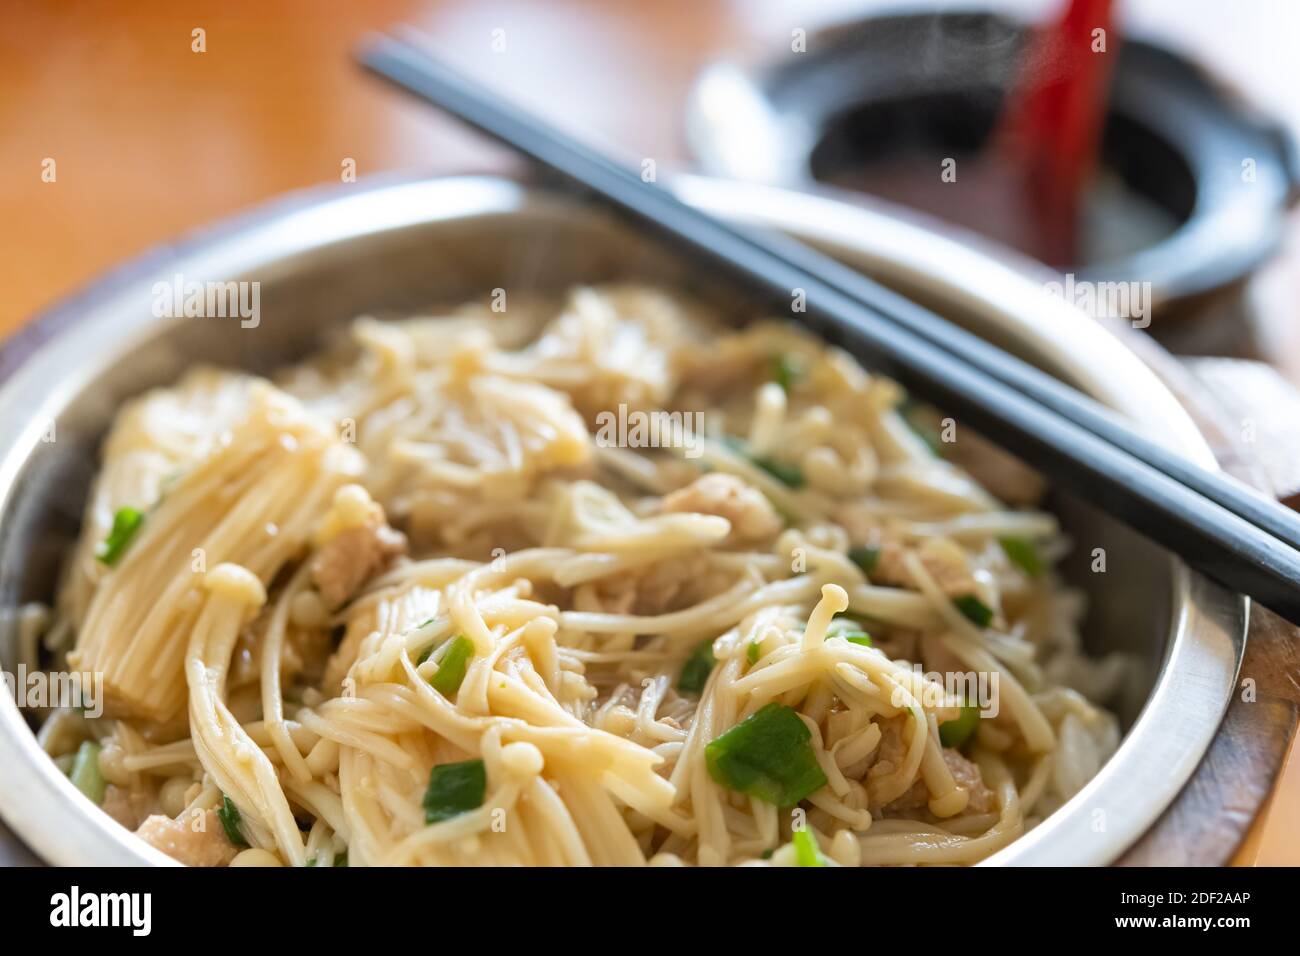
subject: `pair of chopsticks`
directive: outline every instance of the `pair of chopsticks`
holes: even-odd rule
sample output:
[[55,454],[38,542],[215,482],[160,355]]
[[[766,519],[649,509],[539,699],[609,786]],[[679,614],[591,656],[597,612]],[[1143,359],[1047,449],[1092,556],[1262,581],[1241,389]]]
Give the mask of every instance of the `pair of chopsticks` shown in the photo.
[[1088,397],[822,254],[784,237],[745,230],[718,221],[450,69],[407,38],[382,37],[365,50],[361,60],[368,69],[508,145],[649,228],[677,248],[721,270],[774,307],[789,309],[793,296],[802,291],[806,311],[796,317],[819,335],[900,380],[903,384],[1038,467],[1048,477],[1180,555],[1190,565],[1230,588],[1250,595],[1289,620],[1300,624],[1300,517],[1233,480],[1198,467],[1137,433]]

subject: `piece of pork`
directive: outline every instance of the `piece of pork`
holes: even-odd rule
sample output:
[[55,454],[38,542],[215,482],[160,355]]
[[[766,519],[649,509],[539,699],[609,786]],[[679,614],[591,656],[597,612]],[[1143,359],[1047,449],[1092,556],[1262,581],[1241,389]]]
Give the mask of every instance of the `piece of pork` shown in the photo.
[[106,789],[101,809],[125,828],[132,830],[136,829],[140,822],[158,809],[158,801],[152,793],[119,786],[109,783]]
[[[957,785],[968,792],[970,798],[963,814],[981,814],[997,810],[996,797],[984,782],[979,767],[954,748],[944,748],[941,753]],[[882,739],[877,760],[868,773],[869,793],[873,782],[872,775],[883,776],[895,771],[905,758],[906,748],[900,733],[887,731]],[[919,776],[907,791],[883,807],[884,813],[911,816],[928,809],[931,796],[923,778]]]
[[[966,553],[959,545],[947,538],[930,538],[920,544],[916,552],[922,566],[931,577],[941,592],[950,597],[982,593]],[[869,577],[876,583],[916,589],[917,585],[906,565],[907,547],[899,540],[887,537],[881,542],[878,559]]]
[[[912,724],[910,716],[898,716],[880,722],[881,738],[865,780],[872,807],[880,807],[883,801],[881,790],[882,781],[896,773],[905,762],[909,747],[903,731]],[[923,782],[919,779],[910,788],[884,806],[884,810],[903,812],[925,807],[928,802],[928,795]]]
[[330,510],[317,532],[317,549],[311,560],[311,579],[326,608],[332,610],[341,606],[373,575],[407,550],[406,537],[389,526],[383,509],[362,486],[349,483],[336,491]]
[[228,865],[238,851],[227,837],[215,810],[206,810],[201,817],[196,817],[187,812],[175,820],[159,814],[148,816],[135,833],[151,845],[184,865],[209,867]]
[[687,486],[672,492],[663,499],[662,510],[666,513],[695,513],[719,516],[727,519],[731,525],[730,539],[737,541],[754,541],[770,537],[780,532],[784,524],[765,495],[736,476],[713,472],[702,476]]
[[968,814],[981,814],[997,811],[997,801],[996,796],[983,780],[979,767],[954,748],[944,748],[943,757],[958,786],[966,790],[970,795],[968,804],[964,812]]
[[344,604],[365,582],[394,558],[406,553],[407,543],[403,534],[384,524],[376,527],[364,526],[344,530],[317,551],[312,560],[311,571],[312,580],[326,606],[332,610]]

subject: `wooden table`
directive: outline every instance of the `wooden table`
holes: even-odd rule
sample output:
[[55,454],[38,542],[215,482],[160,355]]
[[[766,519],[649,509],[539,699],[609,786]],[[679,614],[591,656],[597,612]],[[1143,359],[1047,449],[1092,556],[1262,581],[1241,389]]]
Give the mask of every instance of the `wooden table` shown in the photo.
[[[669,167],[687,162],[679,111],[697,69],[719,55],[787,50],[792,28],[811,29],[828,16],[887,5],[882,2],[747,0],[385,0],[281,0],[113,4],[84,2],[10,3],[0,14],[0,211],[10,238],[0,262],[0,333],[9,333],[36,312],[106,268],[177,234],[289,190],[343,179],[351,167],[362,177],[394,168],[445,171],[506,167],[510,160],[445,119],[402,100],[356,72],[349,56],[367,31],[406,21],[426,31],[459,62],[557,120]],[[1190,52],[1300,130],[1300,68],[1293,48],[1300,31],[1300,4],[1289,1],[1123,0],[1124,23]],[[1238,859],[1300,863],[1300,767],[1292,767],[1279,788],[1267,835],[1256,833]],[[1275,334],[1276,362],[1300,381],[1300,328],[1290,326]],[[1300,256],[1290,250],[1283,259],[1284,284],[1300,293]],[[1012,0],[995,5],[1032,14],[1052,6],[1050,0]]]

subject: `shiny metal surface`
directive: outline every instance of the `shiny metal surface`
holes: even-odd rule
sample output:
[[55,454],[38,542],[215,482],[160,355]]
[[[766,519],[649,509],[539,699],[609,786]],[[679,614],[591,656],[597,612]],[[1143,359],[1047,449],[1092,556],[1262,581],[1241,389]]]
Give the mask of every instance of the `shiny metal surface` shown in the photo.
[[[132,262],[55,309],[0,352],[0,609],[50,596],[60,552],[74,534],[102,432],[121,399],[173,379],[195,360],[269,370],[320,346],[325,336],[359,313],[381,314],[463,299],[493,288],[557,290],[575,281],[631,277],[708,286],[704,279],[610,218],[571,201],[491,177],[388,182],[300,195]],[[1058,496],[1051,504],[1079,545],[1066,574],[1091,597],[1087,639],[1098,650],[1123,648],[1133,653],[1132,681],[1117,706],[1128,730],[1120,750],[1082,794],[990,863],[1095,864],[1114,860],[1174,798],[1212,739],[1231,692],[1245,636],[1246,601],[1207,582],[1085,503]],[[737,183],[682,180],[685,198],[720,215],[788,230],[835,253],[1080,386],[1199,462],[1213,464],[1208,448],[1181,407],[1150,371],[1118,341],[1023,275],[974,249],[887,216],[815,198]],[[169,862],[92,807],[44,755],[9,695],[0,700],[0,815],[46,861],[64,864],[153,864]],[[152,286],[179,273],[191,280],[240,279],[261,282],[262,321],[256,329],[240,329],[237,320],[155,318]],[[1098,546],[1110,555],[1106,574],[1091,574],[1083,558]],[[13,633],[0,632],[0,661],[9,669],[14,659]],[[58,422],[57,442],[40,440],[50,420]]]

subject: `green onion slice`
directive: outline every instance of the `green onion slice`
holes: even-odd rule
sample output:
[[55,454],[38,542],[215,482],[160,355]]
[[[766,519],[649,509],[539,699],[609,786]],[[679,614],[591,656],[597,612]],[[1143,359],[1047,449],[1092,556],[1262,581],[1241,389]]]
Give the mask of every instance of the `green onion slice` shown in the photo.
[[964,595],[953,599],[954,606],[968,619],[979,627],[984,628],[988,627],[993,617],[993,611],[977,597],[973,595]]
[[792,842],[795,850],[797,865],[801,867],[822,867],[826,865],[814,836],[806,828],[793,831]]
[[869,633],[861,625],[860,621],[854,617],[845,615],[833,618],[828,628],[827,638],[840,637],[851,643],[869,647],[873,646],[872,640]]
[[104,541],[96,547],[96,557],[106,565],[113,565],[118,561],[139,529],[144,519],[144,513],[132,507],[122,507],[116,511],[111,528]]
[[459,635],[451,639],[449,647],[439,662],[438,669],[430,680],[430,685],[444,696],[449,698],[457,692],[464,679],[469,661],[473,657],[474,645],[468,638]]
[[865,573],[869,575],[875,571],[880,557],[880,548],[864,547],[851,548],[848,553],[848,558]]
[[[333,855],[330,865],[332,867],[348,867],[347,849],[341,853]],[[318,865],[316,856],[309,857],[304,865],[307,867],[314,867]]]
[[478,808],[484,801],[486,790],[486,772],[483,760],[471,760],[462,762],[443,764],[433,767],[423,800],[426,822],[431,824],[446,820]]
[[781,353],[773,358],[773,379],[786,393],[790,393],[796,381],[802,377],[803,373],[802,363],[789,354]]
[[238,847],[246,847],[250,845],[240,830],[241,816],[239,809],[229,797],[223,794],[222,805],[216,812],[229,842]]
[[106,782],[100,769],[99,758],[101,751],[100,745],[92,740],[82,742],[77,752],[69,775],[72,782],[80,791],[97,805],[102,805],[106,789]]
[[767,457],[751,456],[752,463],[783,484],[792,489],[798,489],[803,487],[805,483],[805,478],[801,468],[796,465],[777,461]]
[[903,420],[909,427],[925,444],[936,457],[943,457],[944,447],[941,433],[928,418],[933,412],[929,407],[908,396],[898,407],[898,411]]
[[720,785],[781,807],[794,806],[828,782],[810,746],[811,733],[793,708],[772,702],[712,741],[705,748],[706,765],[711,776]]
[[981,714],[981,709],[977,706],[963,703],[960,714],[957,718],[947,721],[939,725],[939,735],[941,743],[944,747],[955,748],[960,748],[970,739],[977,729]]
[[1031,576],[1036,576],[1041,573],[1043,565],[1034,540],[1023,537],[1001,537],[999,543],[1010,561]]
[[792,489],[802,488],[805,483],[805,477],[802,470],[798,465],[782,462],[763,456],[756,456],[750,453],[745,442],[733,436],[723,437],[723,443],[733,451],[749,460],[753,465],[764,471],[783,484]]
[[685,663],[678,680],[677,688],[680,692],[695,694],[701,693],[716,662],[712,649],[713,639],[706,639],[697,646]]

